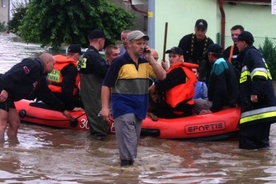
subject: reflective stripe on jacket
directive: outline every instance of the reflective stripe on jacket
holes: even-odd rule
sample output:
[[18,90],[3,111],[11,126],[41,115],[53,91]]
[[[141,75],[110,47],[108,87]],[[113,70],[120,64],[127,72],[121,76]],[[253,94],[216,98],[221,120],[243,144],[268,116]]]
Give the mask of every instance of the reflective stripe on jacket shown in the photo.
[[[239,124],[242,126],[259,123],[272,123],[276,122],[276,101],[272,82],[272,78],[270,72],[264,59],[259,51],[252,46],[248,46],[242,54],[244,55],[244,59],[242,68],[239,83],[240,81],[240,92],[241,112],[241,116]],[[251,95],[257,95],[258,102],[251,102]]]
[[244,123],[257,121],[265,119],[275,119],[276,115],[276,108],[274,105],[273,107],[269,107],[261,108],[249,111],[243,112],[241,115],[240,124],[244,124]]
[[[56,63],[52,72],[48,74],[48,79],[50,82],[50,84],[48,85],[51,91],[54,92],[62,93],[62,85],[63,77],[61,72],[63,68],[69,65],[69,64],[73,64],[76,68],[76,63],[77,61],[73,59],[66,56],[60,55],[53,56],[55,57]],[[78,74],[76,78],[75,85],[73,92],[73,95],[76,95],[78,91],[78,87],[80,80],[80,75]]]

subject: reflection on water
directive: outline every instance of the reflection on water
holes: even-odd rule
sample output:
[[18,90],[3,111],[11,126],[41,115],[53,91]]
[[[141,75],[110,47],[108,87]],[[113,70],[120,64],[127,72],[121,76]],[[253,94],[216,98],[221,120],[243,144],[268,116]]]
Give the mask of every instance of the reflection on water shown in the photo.
[[[67,183],[71,184],[80,183],[116,183],[120,184],[129,183],[184,183],[191,184],[199,183],[203,184],[210,183],[234,183],[274,183],[276,180],[276,154],[275,150],[276,144],[276,128],[273,124],[271,135],[271,148],[259,151],[250,151],[238,149],[238,140],[233,140],[214,142],[195,142],[187,141],[165,140],[148,137],[143,137],[139,143],[138,152],[138,157],[135,161],[134,167],[124,168],[119,168],[119,162],[117,145],[115,135],[109,135],[105,141],[96,141],[89,138],[87,132],[72,130],[56,129],[39,126],[22,124],[18,133],[19,143],[15,144],[7,141],[0,149],[0,183]],[[0,60],[1,64],[0,73],[5,71],[25,57],[31,57],[43,51],[38,45],[13,42],[12,35],[0,35]]]

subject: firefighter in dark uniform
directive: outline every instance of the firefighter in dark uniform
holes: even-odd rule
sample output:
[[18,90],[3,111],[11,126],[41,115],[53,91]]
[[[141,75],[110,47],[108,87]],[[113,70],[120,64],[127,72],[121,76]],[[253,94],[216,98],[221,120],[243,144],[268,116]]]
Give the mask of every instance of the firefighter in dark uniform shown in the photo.
[[212,39],[206,36],[207,29],[208,25],[206,20],[202,19],[198,19],[195,24],[194,31],[196,33],[192,33],[184,36],[180,41],[178,47],[179,47],[183,50],[184,54],[184,61],[197,64],[199,65],[199,79],[200,81],[204,81],[208,86],[208,82],[209,74],[211,70],[211,66],[209,62],[208,63],[208,58],[206,54],[205,53],[209,45],[213,43]]
[[22,99],[34,99],[38,96],[45,103],[51,107],[55,110],[62,112],[67,118],[73,121],[74,119],[65,108],[63,103],[57,99],[55,95],[52,93],[48,87],[47,80],[46,78],[48,73],[52,71],[55,65],[55,61],[52,55],[48,53],[42,53],[39,58],[31,59],[30,58],[24,59],[19,63],[15,65],[8,71],[0,76],[0,142],[3,143],[4,141],[4,133],[6,128],[8,127],[7,134],[10,139],[17,140],[17,135],[18,129],[20,125],[20,121],[19,116],[15,108],[14,101],[18,101]]
[[72,44],[68,47],[67,52],[67,56],[59,54],[54,56],[54,58],[56,62],[54,69],[51,73],[48,74],[48,79],[50,83],[48,87],[49,87],[52,92],[54,92],[57,97],[64,103],[66,110],[76,111],[81,110],[82,105],[79,94],[79,88],[78,88],[80,81],[80,77],[77,70],[76,64],[79,59],[80,55],[82,54],[80,45],[76,44]]
[[254,38],[250,32],[245,31],[239,35],[238,39],[237,46],[241,54],[244,59],[242,65],[240,80],[240,93],[241,111],[241,115],[239,125],[240,129],[239,142],[239,148],[244,149],[253,149],[253,150],[261,148],[269,147],[269,141],[270,127],[272,123],[276,122],[276,101],[273,87],[272,82],[272,78],[270,72],[264,59],[259,51],[253,46]]
[[80,74],[80,88],[82,100],[84,107],[88,120],[90,127],[90,132],[93,138],[97,140],[102,140],[106,137],[108,129],[108,122],[104,121],[102,117],[98,116],[98,115],[101,110],[101,89],[102,83],[109,67],[107,63],[102,57],[99,51],[103,49],[105,44],[106,38],[104,32],[98,29],[94,29],[88,36],[90,44],[87,50],[84,54],[82,59],[77,63],[78,70]]

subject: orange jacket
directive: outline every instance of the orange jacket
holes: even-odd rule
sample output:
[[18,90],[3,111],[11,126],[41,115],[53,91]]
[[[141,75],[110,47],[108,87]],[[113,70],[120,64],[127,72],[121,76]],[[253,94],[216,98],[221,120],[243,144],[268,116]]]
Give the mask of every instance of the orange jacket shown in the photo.
[[[76,63],[77,61],[73,59],[66,56],[60,55],[55,55],[54,58],[56,62],[54,69],[51,73],[48,74],[48,79],[50,82],[49,87],[52,92],[57,92],[61,93],[62,91],[61,86],[63,79],[62,73],[61,72],[63,68],[70,64],[73,64],[76,68]],[[78,73],[76,78],[75,85],[73,92],[73,95],[77,95],[76,94],[78,90],[78,85],[80,81],[80,76]]]
[[182,84],[180,84],[172,88],[165,93],[166,99],[166,103],[167,103],[173,108],[174,108],[180,103],[184,101],[187,101],[187,104],[193,105],[194,103],[193,99],[194,93],[195,83],[196,85],[197,80],[196,76],[192,70],[192,68],[198,68],[198,66],[199,65],[190,63],[184,62],[178,62],[180,63],[176,63],[170,67],[170,69],[166,72],[168,73],[174,69],[177,68],[181,67],[183,71],[186,75],[186,82]]

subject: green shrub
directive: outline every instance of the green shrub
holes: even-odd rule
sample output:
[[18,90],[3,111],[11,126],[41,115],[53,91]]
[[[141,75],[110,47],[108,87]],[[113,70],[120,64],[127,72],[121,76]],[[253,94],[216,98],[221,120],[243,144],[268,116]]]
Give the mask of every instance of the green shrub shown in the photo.
[[272,76],[273,80],[275,80],[276,78],[276,47],[274,46],[273,45],[272,41],[270,41],[266,36],[265,41],[263,47],[260,47],[259,49],[261,52],[268,66]]
[[5,26],[5,22],[0,22],[0,32],[4,32],[7,31],[7,27]]

